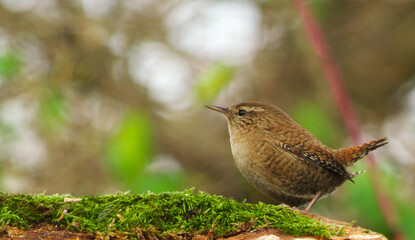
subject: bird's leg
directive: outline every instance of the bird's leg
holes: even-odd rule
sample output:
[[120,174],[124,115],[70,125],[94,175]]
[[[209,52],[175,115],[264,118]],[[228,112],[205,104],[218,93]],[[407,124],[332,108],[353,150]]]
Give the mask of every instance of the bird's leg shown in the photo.
[[321,194],[321,191],[318,191],[314,197],[305,210],[306,212],[310,212],[309,211],[315,203],[319,198]]

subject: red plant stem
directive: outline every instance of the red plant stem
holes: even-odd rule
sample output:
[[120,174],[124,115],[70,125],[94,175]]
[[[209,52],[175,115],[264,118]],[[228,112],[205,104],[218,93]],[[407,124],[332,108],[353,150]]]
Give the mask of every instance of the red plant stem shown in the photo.
[[[337,106],[344,120],[346,127],[355,145],[362,143],[361,125],[356,112],[353,107],[351,99],[343,83],[344,82],[341,74],[336,64],[329,51],[321,30],[318,24],[315,20],[308,7],[302,0],[293,0],[296,7],[302,19],[305,28],[306,34],[312,46],[315,51],[331,90]],[[369,175],[374,188],[378,204],[388,226],[394,233],[394,239],[405,239],[404,235],[398,230],[397,223],[397,215],[392,203],[387,194],[385,193],[377,179],[377,170],[373,155],[370,154],[367,158],[367,162],[369,170]]]
[[305,4],[303,4],[302,0],[294,0],[294,1],[303,21],[307,35],[316,53],[318,59],[321,64],[325,76],[332,91],[334,97],[342,116],[344,117],[345,125],[354,143],[361,143],[360,123],[351,103],[349,95],[343,84],[343,79],[327,47],[328,46],[319,27]]

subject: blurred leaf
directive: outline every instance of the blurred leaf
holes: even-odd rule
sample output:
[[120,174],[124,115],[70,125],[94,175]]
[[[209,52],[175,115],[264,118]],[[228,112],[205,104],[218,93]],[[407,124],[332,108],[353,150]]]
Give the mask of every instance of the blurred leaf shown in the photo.
[[413,197],[408,199],[404,194],[411,194],[403,189],[404,184],[402,183],[403,179],[399,177],[401,176],[399,171],[393,163],[395,161],[383,161],[377,164],[381,172],[380,175],[383,176],[379,180],[384,189],[393,201],[393,207],[396,208],[398,214],[399,224],[400,229],[408,239],[415,239],[415,230],[414,226],[415,220],[415,204],[413,200]]
[[[334,215],[333,218],[342,219],[346,221],[358,220],[357,224],[365,228],[381,233],[387,237],[391,237],[392,233],[388,227],[378,205],[374,189],[368,173],[363,173],[354,179],[355,183],[347,181],[331,197],[317,201],[316,207],[320,209],[320,211],[330,211]],[[355,167],[351,170],[352,172],[357,171],[367,170],[363,159],[358,162]]]
[[16,54],[12,53],[7,53],[6,55],[0,56],[0,76],[3,76],[5,80],[8,80],[20,71],[21,65],[21,61],[17,56]]
[[157,193],[168,191],[176,191],[182,186],[184,182],[184,177],[182,171],[176,171],[178,172],[152,174],[147,172],[139,176],[139,181],[140,183],[134,191],[140,192],[144,192],[151,190],[150,191]]
[[16,132],[13,125],[10,124],[5,122],[1,119],[0,120],[0,137],[2,145],[3,148],[5,144],[5,143],[9,142],[14,139],[16,138]]
[[118,129],[114,134],[107,147],[107,159],[111,170],[120,181],[130,190],[134,192],[143,192],[148,191],[157,192],[177,190],[183,183],[183,176],[181,171],[162,173],[154,173],[147,171],[154,156],[154,143],[152,125],[150,120],[146,113],[135,111],[131,111],[126,113]]
[[140,175],[145,175],[145,171],[154,155],[154,148],[152,127],[149,119],[146,114],[141,112],[132,111],[126,113],[122,122],[110,141],[107,150],[107,155],[111,169],[120,180],[128,186],[132,190],[136,190],[139,185],[136,180]]
[[52,91],[47,93],[45,97],[41,101],[39,110],[38,114],[39,116],[40,124],[46,132],[53,132],[61,129],[64,125],[66,119],[67,105],[66,101],[63,95],[56,91]]
[[[351,212],[362,213],[355,217],[359,219],[359,224],[363,225],[364,227],[381,233],[387,236],[391,234],[385,220],[377,203],[377,198],[371,181],[368,173],[364,173],[359,175],[355,180],[356,184],[350,183],[344,184],[348,194],[346,196],[348,204],[347,208],[351,209]],[[364,159],[357,163],[353,171],[368,170],[363,163]]]
[[341,135],[337,129],[332,119],[316,104],[312,102],[302,102],[296,106],[292,114],[293,118],[301,125],[309,131],[325,144],[331,146],[336,145],[340,139]]
[[409,240],[410,239],[415,239],[415,230],[414,226],[415,222],[415,207],[413,202],[408,202],[401,204],[397,204],[398,208],[399,215],[400,221],[400,226],[406,237],[407,236]]
[[[397,211],[400,230],[410,239],[415,239],[415,231],[414,227],[415,217],[415,204],[413,203],[413,199],[402,198],[402,184],[397,176],[399,176],[398,172],[394,171],[393,167],[388,161],[384,161],[380,164],[378,164],[379,173],[377,174],[382,177],[377,179],[378,183],[390,198],[393,202],[393,206]],[[390,230],[387,226],[378,206],[376,196],[374,192],[373,185],[370,181],[369,174],[363,174],[357,178],[356,184],[348,184],[349,196],[350,201],[357,210],[357,212],[363,212],[366,214],[359,215],[360,222],[364,222],[364,225],[375,231],[380,232],[387,237],[392,237],[392,234]],[[360,161],[357,165],[357,170],[361,170],[365,169],[364,162]]]
[[195,92],[198,100],[203,103],[207,103],[212,101],[220,92],[224,88],[226,87],[233,77],[235,72],[235,68],[233,67],[227,66],[220,63],[215,63],[207,68],[198,78],[196,82],[195,88]]
[[[355,178],[355,184],[347,182],[331,197],[317,201],[316,207],[326,212],[328,207],[330,212],[341,215],[333,217],[337,218],[341,218],[349,222],[354,219],[358,220],[357,225],[367,228],[385,235],[388,239],[392,237],[392,233],[387,225],[383,215],[380,210],[372,183],[367,172]],[[415,220],[415,206],[413,202],[413,198],[402,198],[402,184],[398,176],[400,176],[397,172],[393,171],[393,167],[389,164],[384,164],[388,161],[383,161],[379,166],[379,174],[378,183],[393,201],[393,205],[396,209],[398,214],[399,224],[400,229],[408,239],[415,239],[415,229],[413,228]],[[352,171],[356,171],[367,170],[363,159],[356,164]]]
[[315,17],[317,17],[320,22],[324,22],[325,18],[326,19],[330,12],[329,5],[330,5],[332,1],[324,0],[314,0],[309,2],[312,10]]

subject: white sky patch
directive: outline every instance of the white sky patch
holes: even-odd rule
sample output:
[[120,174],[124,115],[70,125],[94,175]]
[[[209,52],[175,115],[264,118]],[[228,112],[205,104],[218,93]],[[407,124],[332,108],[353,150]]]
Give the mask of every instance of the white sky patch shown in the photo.
[[88,124],[95,129],[101,132],[112,133],[117,125],[122,115],[123,108],[117,102],[103,96],[97,92],[91,92],[86,98],[76,104],[72,105],[70,110],[78,115],[70,120],[76,124],[83,125]]
[[[124,0],[122,3],[125,9],[130,10],[136,11],[138,12],[145,11],[147,7],[151,7],[150,6],[159,4],[159,1],[161,0]],[[166,4],[167,1],[164,1],[163,4]]]
[[6,153],[14,164],[19,167],[31,169],[38,165],[46,158],[46,147],[35,131],[31,128],[30,123],[35,116],[35,112],[37,108],[33,103],[28,103],[30,100],[20,98],[18,99],[14,99],[4,103],[0,110],[0,119],[6,124],[13,127],[17,138],[7,143],[2,143],[0,147],[2,151]]
[[119,56],[122,56],[125,52],[127,44],[127,39],[126,35],[122,32],[117,32],[113,34],[112,34],[108,40],[108,43],[107,43],[112,53]]
[[23,176],[16,175],[12,173],[5,171],[4,171],[2,179],[2,185],[4,185],[4,189],[2,189],[3,191],[11,193],[20,193],[28,189],[30,189],[31,185],[31,181]]
[[29,169],[33,169],[45,160],[46,154],[46,149],[44,144],[40,138],[37,135],[34,130],[30,128],[26,128],[25,133],[20,134],[17,140],[12,142],[9,146],[9,152],[11,159],[15,166]]
[[396,114],[385,122],[383,127],[384,135],[388,137],[389,141],[387,149],[397,162],[404,164],[415,165],[415,147],[413,143],[415,136],[415,88],[410,91],[410,92],[406,98],[405,106],[400,113]]
[[0,116],[2,120],[3,121],[9,124],[12,124],[16,126],[18,131],[21,128],[18,128],[24,126],[28,125],[30,120],[34,117],[34,113],[35,109],[31,108],[28,107],[25,100],[21,98],[17,98],[19,99],[13,99],[3,103],[0,109]]
[[190,84],[192,80],[192,72],[189,63],[184,59],[169,49],[163,44],[155,42],[146,42],[133,46],[129,53],[128,63],[129,65],[129,72],[135,82],[146,87],[147,87],[150,97],[156,101],[163,103],[172,108],[183,107],[183,102],[189,94],[190,88]]
[[208,0],[197,0],[193,1],[185,1],[171,12],[166,18],[165,24],[168,30],[168,35],[170,43],[177,48],[193,56],[232,63],[243,63],[251,60],[254,56],[255,51],[258,49],[261,42],[260,38],[261,24],[261,13],[257,6],[254,2],[245,0],[224,0],[220,1]]
[[20,44],[20,52],[19,58],[20,56],[23,63],[22,66],[22,70],[25,76],[25,80],[32,80],[36,81],[40,78],[38,77],[50,71],[50,63],[48,58],[43,50],[44,46],[42,47],[41,43],[36,37],[32,36],[26,36],[26,40]]
[[23,12],[31,10],[36,4],[37,2],[37,0],[1,0],[1,4],[2,3],[4,7],[13,12]]
[[61,10],[58,6],[56,0],[42,0],[38,2],[36,6],[33,10],[39,17],[44,18],[50,20],[54,20],[59,21],[61,18]]
[[93,19],[98,19],[98,20],[103,18],[114,8],[117,3],[117,1],[111,0],[82,0],[82,7],[86,16],[89,17]]
[[178,172],[182,170],[182,166],[181,165],[174,156],[166,154],[158,154],[152,161],[148,169],[150,173],[165,173]]

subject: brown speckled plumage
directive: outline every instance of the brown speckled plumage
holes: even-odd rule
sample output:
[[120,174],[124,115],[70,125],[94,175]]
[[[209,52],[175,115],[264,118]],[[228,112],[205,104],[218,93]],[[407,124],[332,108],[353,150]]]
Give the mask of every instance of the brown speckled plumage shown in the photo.
[[228,123],[232,152],[236,165],[244,177],[260,191],[272,198],[278,203],[283,203],[293,206],[299,206],[311,201],[318,192],[322,196],[330,193],[347,180],[354,181],[351,179],[359,173],[349,173],[347,168],[372,151],[386,144],[386,138],[382,138],[357,146],[335,150],[328,147],[323,144],[309,132],[299,125],[280,109],[268,104],[253,102],[247,102],[224,108],[213,106],[206,106],[211,109],[223,113]]

